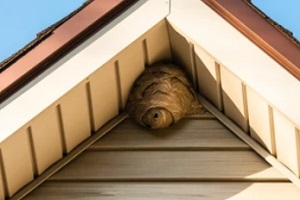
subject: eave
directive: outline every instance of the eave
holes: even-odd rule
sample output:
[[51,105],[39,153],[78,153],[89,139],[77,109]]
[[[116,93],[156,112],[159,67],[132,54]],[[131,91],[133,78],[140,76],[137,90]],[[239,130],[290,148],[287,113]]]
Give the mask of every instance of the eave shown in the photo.
[[2,63],[1,62],[0,77],[0,102],[2,102],[10,96],[44,71],[50,66],[65,55],[68,52],[75,48],[85,38],[87,38],[112,20],[116,16],[130,6],[136,0],[115,0],[107,1],[92,1],[85,5],[73,14],[72,14],[56,24],[37,35],[37,39],[22,49],[19,54],[10,58]]

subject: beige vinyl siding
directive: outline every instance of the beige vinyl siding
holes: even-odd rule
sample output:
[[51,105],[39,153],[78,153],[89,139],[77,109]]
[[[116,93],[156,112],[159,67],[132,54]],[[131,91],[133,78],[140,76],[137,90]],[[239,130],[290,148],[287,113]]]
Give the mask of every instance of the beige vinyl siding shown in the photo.
[[[113,150],[119,148],[125,150],[143,149],[144,150],[150,149],[165,150],[172,150],[173,148],[180,149],[188,149],[192,150],[205,149],[203,150],[216,149],[221,150],[226,148],[233,149],[240,149],[244,150],[249,149],[249,146],[239,140],[238,138],[231,134],[229,130],[225,128],[225,126],[216,120],[212,120],[214,116],[210,116],[200,120],[201,115],[195,116],[197,120],[191,119],[182,119],[182,122],[174,127],[157,131],[153,131],[136,127],[136,123],[131,120],[126,120],[126,122],[119,124],[117,128],[113,129],[109,134],[91,145],[90,149],[97,150]],[[184,129],[184,134],[182,134],[182,129]]]
[[233,182],[209,182],[197,183],[193,182],[185,183],[175,183],[171,182],[159,183],[147,183],[135,182],[131,183],[123,182],[86,182],[85,184],[69,182],[47,182],[25,199],[36,200],[42,199],[47,200],[62,199],[69,200],[80,197],[88,199],[103,199],[108,200],[112,199],[117,200],[148,200],[152,199],[175,200],[188,200],[218,200],[222,199],[243,200],[253,200],[270,199],[274,200],[291,199],[300,199],[298,188],[289,183],[273,183]]
[[299,129],[296,128],[294,124],[280,113],[278,111],[274,111],[273,114],[274,123],[275,141],[277,153],[277,157],[280,161],[286,165],[299,177],[300,173],[300,142]]
[[[0,146],[1,150],[1,168],[3,184],[4,194],[10,196],[14,194],[17,190],[30,181],[34,179],[34,171],[32,161],[32,157],[30,143],[28,135],[28,129],[25,128],[20,130],[16,133],[3,142],[2,142]],[[4,199],[4,197],[1,198]]]
[[272,155],[276,155],[275,139],[274,130],[273,112],[273,108],[263,98],[251,89],[252,88],[247,87],[246,92],[247,90],[249,116],[249,120],[250,132],[251,136],[269,151]]
[[55,199],[70,199],[74,198],[83,199],[95,198],[100,199],[197,199],[245,199],[279,199],[289,194],[289,199],[299,199],[300,191],[281,174],[266,162],[215,118],[192,117],[194,118],[184,119],[170,129],[158,130],[150,130],[137,124],[130,119],[126,119],[104,136],[93,144],[80,155],[26,197],[23,199],[35,199],[44,198],[48,200]]

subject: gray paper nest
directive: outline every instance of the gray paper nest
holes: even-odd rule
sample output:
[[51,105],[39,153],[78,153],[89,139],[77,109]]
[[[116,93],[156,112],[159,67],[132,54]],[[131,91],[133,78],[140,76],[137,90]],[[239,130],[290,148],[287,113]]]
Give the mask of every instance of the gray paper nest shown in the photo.
[[133,86],[126,105],[126,109],[131,117],[135,119],[139,124],[153,129],[166,128],[178,122],[181,118],[191,114],[204,113],[205,110],[199,101],[196,93],[192,85],[181,68],[172,64],[157,63],[145,69],[144,73],[138,78]]

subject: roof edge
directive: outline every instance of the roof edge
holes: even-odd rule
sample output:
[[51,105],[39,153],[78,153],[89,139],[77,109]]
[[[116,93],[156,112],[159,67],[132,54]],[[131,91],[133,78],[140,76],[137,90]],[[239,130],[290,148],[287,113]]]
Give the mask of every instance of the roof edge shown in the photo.
[[212,0],[211,0],[202,0],[202,1],[238,30],[260,48],[270,56],[291,74],[299,80],[300,80],[300,56],[299,58],[300,51],[299,44],[293,40],[285,32],[279,28],[275,28],[266,17],[266,15],[262,15],[262,13],[259,13],[255,6],[250,6],[251,2],[243,0],[243,1]]
[[277,29],[280,31],[287,37],[292,41],[298,46],[300,47],[300,41],[296,38],[293,36],[293,32],[286,28],[281,25],[270,17],[255,5],[252,2],[252,0],[242,0],[253,9],[264,18]]
[[[137,1],[138,0],[127,0],[101,1],[93,0],[86,5],[70,18],[66,19],[62,19],[62,22],[56,22],[58,23],[53,30],[50,27],[50,36],[47,30],[46,32],[45,39],[40,42],[17,59],[3,71],[0,74],[0,103],[4,101],[22,87],[44,71],[49,68],[51,64],[52,64],[76,47],[83,41],[88,38],[120,14]],[[96,9],[94,4],[101,5],[101,10],[94,12],[93,16],[87,16],[88,14],[87,9]],[[63,28],[68,29],[75,29],[76,33],[66,34],[66,31],[58,31]],[[78,26],[78,20],[82,19],[84,23]],[[77,15],[77,20],[69,21],[73,18],[76,18]],[[36,50],[35,55],[31,52]],[[38,54],[40,58],[36,58]],[[45,51],[41,53],[38,51],[44,51]],[[69,25],[66,25],[67,21]]]

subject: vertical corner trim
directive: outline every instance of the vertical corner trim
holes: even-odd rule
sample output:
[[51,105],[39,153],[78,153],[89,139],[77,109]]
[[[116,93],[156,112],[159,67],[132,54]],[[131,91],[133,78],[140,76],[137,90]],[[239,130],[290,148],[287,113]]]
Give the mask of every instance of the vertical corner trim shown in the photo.
[[242,83],[242,95],[243,99],[244,113],[244,117],[246,124],[246,132],[248,132],[249,134],[250,130],[249,117],[248,102],[247,91],[247,87],[245,83],[243,81]]
[[271,143],[271,148],[273,149],[271,149],[273,153],[271,154],[274,156],[276,156],[277,153],[276,148],[276,141],[275,134],[274,119],[273,107],[269,105],[268,106],[269,122],[270,131],[271,137],[270,135]]
[[59,123],[60,134],[61,140],[61,144],[63,152],[64,155],[68,153],[67,148],[66,140],[65,135],[64,126],[63,122],[62,109],[60,104],[59,103],[56,107],[56,110]]
[[31,126],[30,125],[27,129],[28,143],[29,141],[30,150],[31,154],[32,164],[33,173],[35,177],[39,175],[38,168],[38,163],[37,159],[35,146],[34,143],[33,135]]
[[191,58],[190,57],[191,61],[192,73],[193,84],[197,91],[199,90],[198,79],[198,75],[196,62],[196,58],[194,44],[190,42],[189,45],[190,54]]
[[6,174],[4,164],[4,160],[2,150],[0,147],[0,165],[2,178],[3,188],[4,194],[7,198],[9,196],[8,183]]
[[296,126],[295,129],[295,135],[296,141],[294,142],[296,142],[295,146],[296,144],[297,154],[297,165],[298,169],[297,174],[299,179],[300,177],[300,131]]
[[91,91],[91,86],[89,81],[87,81],[85,85],[86,89],[87,99],[89,114],[90,128],[91,126],[92,132],[93,133],[97,131],[95,125],[94,113],[93,108],[92,96]]
[[150,63],[149,58],[149,54],[147,40],[148,39],[144,39],[142,42],[143,47],[144,61],[147,67],[148,66],[150,65],[149,61]]
[[125,106],[125,104],[123,107],[123,101],[122,97],[123,99],[121,80],[120,67],[119,62],[117,59],[114,63],[115,71],[116,75],[117,91],[118,89],[117,95],[118,93],[118,101],[119,113],[121,113]]
[[217,87],[218,103],[219,105],[218,106],[220,111],[224,111],[224,106],[222,90],[221,75],[221,69],[220,69],[221,67],[219,63],[215,62],[215,67],[216,77]]

